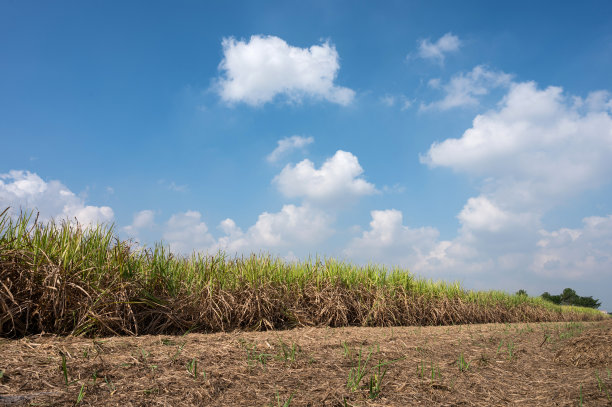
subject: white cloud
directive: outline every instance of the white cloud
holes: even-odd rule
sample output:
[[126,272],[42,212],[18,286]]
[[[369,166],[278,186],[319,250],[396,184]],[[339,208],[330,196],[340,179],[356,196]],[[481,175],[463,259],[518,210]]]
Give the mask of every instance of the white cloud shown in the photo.
[[537,89],[534,83],[511,83],[507,94],[495,109],[476,117],[471,128],[460,138],[434,143],[421,161],[433,167],[442,166],[477,177],[481,182],[479,195],[469,198],[457,216],[460,226],[456,236],[449,240],[439,240],[436,229],[426,228],[416,229],[403,225],[400,211],[373,211],[370,228],[351,241],[344,252],[358,261],[375,261],[404,266],[419,274],[464,279],[468,274],[471,287],[517,289],[526,282],[538,280],[547,282],[524,287],[535,293],[551,289],[551,276],[555,287],[589,281],[610,281],[612,277],[612,216],[584,218],[582,228],[547,231],[541,220],[549,210],[589,189],[597,188],[609,182],[612,171],[612,122],[609,92],[593,92],[583,99],[564,95],[560,88]]
[[101,223],[106,223],[111,222],[114,216],[114,212],[110,207],[106,206],[99,207],[90,205],[84,206],[79,202],[72,206],[65,206],[65,214],[68,219],[76,219],[81,225],[91,225]]
[[609,91],[602,90],[598,90],[590,93],[585,100],[578,97],[574,97],[574,103],[575,107],[582,110],[591,111],[608,111],[612,112],[612,97]]
[[267,157],[267,161],[272,163],[277,161],[283,156],[296,149],[301,149],[310,144],[314,142],[314,137],[306,137],[295,135],[290,137],[286,137],[282,139],[277,142],[277,146]]
[[18,212],[20,208],[26,210],[35,210],[39,212],[41,220],[48,220],[54,217],[58,220],[67,219],[74,223],[76,218],[81,225],[112,222],[114,215],[113,210],[107,206],[97,206],[85,205],[84,199],[77,196],[59,181],[54,180],[47,182],[35,173],[27,171],[12,170],[5,174],[0,174],[0,208],[11,206],[13,214]]
[[[492,208],[484,199],[476,199],[467,204],[459,217],[462,225],[457,236],[451,240],[439,240],[439,232],[433,227],[412,228],[403,224],[401,211],[395,210],[371,211],[370,229],[365,231],[348,243],[343,253],[354,261],[368,262],[372,261],[393,265],[399,265],[421,275],[453,278],[464,277],[469,274],[486,275],[494,279],[504,273],[527,268],[537,241],[537,222],[532,225],[527,223],[530,219],[522,214],[517,215]],[[486,221],[493,221],[492,225]]]
[[370,230],[362,232],[361,236],[352,240],[344,251],[345,255],[352,259],[358,259],[362,261],[372,261],[390,264],[400,264],[406,266],[412,266],[422,261],[436,246],[439,233],[436,229],[428,227],[413,229],[402,224],[402,213],[394,209],[388,210],[375,210],[371,212]]
[[303,197],[308,200],[324,203],[343,201],[365,195],[377,193],[375,186],[361,178],[363,170],[358,161],[357,157],[349,152],[338,150],[335,155],[324,162],[320,169],[316,169],[310,160],[306,159],[295,165],[289,164],[283,168],[280,174],[275,177],[273,181],[278,187],[281,193],[288,197]]
[[[211,252],[222,250],[232,254],[236,253],[245,254],[251,252],[268,251],[277,255],[314,254],[325,248],[319,246],[335,233],[332,226],[335,221],[335,216],[316,204],[335,203],[363,195],[377,192],[374,186],[359,178],[363,172],[356,157],[350,153],[339,150],[317,170],[309,159],[295,165],[287,165],[273,181],[285,195],[304,198],[304,202],[300,205],[287,204],[277,213],[264,212],[259,215],[257,221],[245,231],[238,226],[233,219],[228,218],[219,223],[218,229],[224,234],[218,238],[213,237],[207,226],[201,219],[200,213],[192,211],[173,215],[167,223],[163,235],[165,240],[169,242],[172,250],[183,253],[188,253],[192,251]],[[286,152],[285,146],[311,142],[305,138],[295,138],[286,144],[278,143]],[[142,219],[135,217],[134,223],[128,229],[136,229],[137,224],[149,224],[149,214]]]
[[537,273],[546,276],[564,277],[571,279],[580,279],[607,276],[612,278],[612,214],[605,217],[590,217],[583,219],[583,227],[579,229],[573,229],[563,228],[555,231],[549,232],[543,230],[540,232],[541,238],[538,243],[538,249],[530,268]]
[[480,196],[476,198],[469,198],[466,204],[458,216],[459,220],[463,225],[471,230],[486,230],[492,232],[498,231],[508,223],[511,218],[509,214],[498,207],[486,197]]
[[427,84],[434,89],[440,89],[444,91],[445,95],[443,99],[427,104],[421,104],[420,111],[432,109],[443,110],[460,107],[477,105],[479,102],[478,98],[489,93],[492,88],[506,87],[510,85],[512,76],[502,72],[497,72],[487,69],[484,65],[475,66],[472,71],[465,73],[460,73],[452,77],[448,83],[443,84],[439,78],[431,79]]
[[485,256],[481,256],[480,252],[471,244],[468,234],[450,241],[446,240],[439,240],[439,233],[437,229],[429,227],[412,228],[403,224],[402,213],[394,209],[388,210],[376,210],[371,212],[370,229],[362,232],[360,236],[355,238],[348,243],[343,253],[353,261],[365,263],[373,262],[406,268],[413,272],[423,276],[443,276],[447,278],[454,278],[458,276],[464,276],[468,273],[479,273],[492,270],[492,261]]
[[428,86],[434,89],[440,89],[442,83],[440,78],[433,78],[428,81]]
[[[519,270],[530,270],[542,275],[572,280],[581,276],[607,275],[611,277],[612,217],[586,217],[583,229],[562,229],[548,233],[542,226],[542,216],[550,210],[589,189],[600,187],[609,182],[612,171],[612,119],[609,108],[610,96],[607,92],[593,92],[584,99],[564,95],[561,88],[551,87],[541,90],[532,82],[513,83],[496,109],[477,116],[462,137],[433,144],[421,161],[431,166],[442,166],[482,178],[481,193],[478,197],[470,198],[458,216],[461,226],[457,237],[447,243],[439,258],[444,259],[440,264],[452,265],[453,269],[469,271],[487,271],[489,278],[499,278],[506,272],[515,273]],[[421,263],[421,270],[432,272],[436,269],[432,264]]]
[[334,46],[326,42],[320,45],[314,45],[309,48],[301,48],[288,45],[285,41],[278,37],[253,35],[248,42],[227,37],[222,41],[224,56],[219,66],[224,76],[218,79],[220,97],[227,103],[243,102],[252,105],[259,105],[273,101],[277,95],[285,95],[289,100],[300,101],[304,97],[323,99],[342,105],[347,105],[352,102],[355,92],[348,88],[338,86],[334,84],[340,66],[338,54]]
[[141,229],[149,229],[153,227],[155,223],[154,221],[155,215],[152,210],[143,210],[134,214],[133,221],[131,225],[124,227],[125,232],[133,236],[137,234]]
[[[548,210],[588,189],[598,187],[607,182],[612,171],[612,118],[607,110],[608,92],[594,92],[585,99],[564,96],[561,88],[553,87],[541,90],[532,82],[511,84],[508,92],[496,109],[477,116],[462,137],[433,144],[421,161],[433,167],[442,166],[482,178],[481,196],[470,198],[458,216],[462,226],[457,237],[449,244],[448,249],[460,247],[468,248],[473,252],[466,263],[456,254],[447,253],[448,260],[466,269],[472,264],[488,264],[496,270],[528,269],[543,270],[547,267],[554,273],[569,275],[562,268],[563,261],[557,261],[547,242],[563,235],[568,245],[566,253],[572,253],[574,259],[589,258],[585,245],[581,247],[574,241],[566,240],[573,235],[566,228],[549,235],[542,231],[541,218]],[[575,251],[569,250],[569,245],[575,247]]]
[[469,247],[472,259],[481,258],[493,259],[511,254],[526,253],[533,251],[537,241],[538,228],[541,228],[540,214],[532,212],[521,212],[513,211],[501,203],[495,201],[490,197],[480,196],[469,199],[457,217],[461,224],[458,235],[451,242],[453,246],[460,247],[462,252]]
[[163,235],[164,240],[168,243],[172,251],[185,254],[189,254],[195,251],[206,251],[206,249],[213,246],[215,241],[212,235],[208,232],[208,228],[205,222],[201,221],[201,214],[197,211],[188,211],[172,215],[165,225],[165,229]]
[[154,212],[151,210],[142,210],[134,215],[132,226],[138,229],[146,228],[150,227],[154,225]]
[[447,53],[457,51],[461,45],[461,42],[458,37],[449,32],[444,35],[433,44],[428,38],[420,41],[418,54],[421,58],[433,60],[441,64],[444,62],[446,52]]
[[314,247],[332,235],[334,232],[329,225],[333,222],[333,218],[324,212],[308,205],[299,206],[291,205],[284,205],[280,211],[276,213],[263,212],[258,218],[257,222],[245,232],[238,228],[232,218],[222,221],[219,227],[226,235],[218,239],[216,247],[231,253],[236,252],[243,253],[251,251],[289,249],[296,250],[296,246],[303,250]]
[[[333,235],[334,231],[330,226],[334,221],[333,217],[319,209],[306,205],[299,206],[291,205],[284,205],[280,211],[275,213],[264,212],[259,215],[257,221],[245,231],[238,227],[233,219],[228,218],[219,223],[218,229],[223,233],[220,237],[216,238],[210,232],[200,213],[196,211],[189,211],[172,215],[164,227],[163,238],[169,245],[171,250],[178,253],[187,254],[194,252],[213,253],[219,250],[223,250],[230,254],[249,254],[253,252],[269,251],[278,255],[289,250],[298,251],[303,254],[308,254],[310,249],[316,252],[317,245]],[[143,219],[147,226],[151,223],[149,219]]]
[[421,161],[433,167],[442,166],[485,178],[483,190],[492,200],[521,211],[540,211],[554,206],[565,198],[576,195],[587,189],[597,187],[609,181],[612,170],[612,116],[602,108],[606,103],[582,104],[571,103],[573,99],[564,96],[561,88],[555,87],[539,90],[533,82],[513,84],[498,109],[476,116],[472,126],[458,139],[448,139],[440,143],[434,143]]

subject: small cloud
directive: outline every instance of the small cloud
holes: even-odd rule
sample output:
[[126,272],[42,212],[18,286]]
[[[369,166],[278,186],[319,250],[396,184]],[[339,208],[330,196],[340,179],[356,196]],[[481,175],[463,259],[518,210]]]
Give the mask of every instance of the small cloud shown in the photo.
[[453,76],[448,83],[443,84],[439,78],[435,78],[428,81],[428,86],[434,89],[441,89],[446,95],[440,100],[426,104],[421,104],[419,110],[422,111],[433,109],[444,110],[460,107],[477,105],[479,102],[478,98],[487,94],[494,88],[509,87],[512,82],[512,75],[499,71],[493,71],[482,65],[474,67],[472,71],[465,73],[460,73]]
[[268,162],[272,163],[277,161],[283,156],[296,149],[301,149],[310,144],[314,142],[314,137],[304,137],[295,135],[290,137],[286,137],[282,139],[277,142],[277,146],[266,158]]
[[181,185],[177,184],[173,181],[168,181],[164,179],[159,179],[158,184],[163,186],[167,189],[176,192],[181,192],[183,193],[188,191],[188,186],[186,185]]
[[361,196],[374,194],[378,192],[374,185],[362,178],[363,170],[358,161],[357,157],[349,152],[338,150],[333,157],[326,160],[319,169],[316,169],[313,162],[306,159],[295,165],[289,164],[272,181],[277,185],[281,193],[287,197],[303,197],[308,200],[327,203],[340,201]]
[[394,106],[396,100],[394,96],[390,95],[386,95],[380,98],[381,103],[382,103],[387,106],[390,107]]
[[169,189],[176,192],[186,192],[188,189],[186,185],[178,185],[174,182],[173,181],[168,184],[168,189]]
[[384,185],[381,190],[385,193],[389,193],[393,194],[397,193],[401,193],[405,192],[406,188],[406,187],[399,184],[395,184],[392,186]]
[[107,185],[106,190],[107,194],[110,194],[111,195],[115,193],[114,189],[112,187],[108,186]]
[[413,102],[404,95],[393,95],[387,94],[380,98],[380,103],[388,107],[399,106],[402,111],[411,108]]
[[152,210],[143,210],[134,214],[133,221],[131,225],[124,227],[125,232],[131,235],[136,235],[139,230],[146,229],[151,229],[155,224],[154,219],[155,215]]
[[440,89],[441,87],[441,79],[439,78],[433,78],[428,81],[428,86],[434,89]]
[[230,103],[242,102],[254,106],[272,102],[277,95],[284,95],[291,101],[299,102],[305,97],[325,100],[342,105],[349,105],[354,98],[355,92],[349,88],[338,86],[334,83],[340,67],[338,53],[333,45],[326,42],[320,45],[314,45],[309,48],[301,48],[290,45],[279,37],[271,36],[254,35],[247,41],[228,38],[223,38],[223,59],[219,66],[222,75],[217,82],[217,89],[223,101]]
[[437,42],[433,43],[428,39],[421,40],[419,46],[418,54],[421,58],[435,61],[442,65],[445,58],[445,54],[451,52],[456,52],[462,44],[458,37],[449,32],[440,38],[439,38]]
[[413,104],[413,101],[408,99],[404,99],[403,102],[401,109],[402,111],[407,110],[411,108]]

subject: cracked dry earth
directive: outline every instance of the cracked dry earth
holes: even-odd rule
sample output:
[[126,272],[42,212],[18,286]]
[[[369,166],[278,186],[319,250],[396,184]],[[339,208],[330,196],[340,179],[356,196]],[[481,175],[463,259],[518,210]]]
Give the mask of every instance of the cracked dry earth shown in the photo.
[[612,405],[612,318],[596,322],[464,325],[454,326],[377,328],[355,327],[338,328],[310,327],[283,331],[218,333],[177,336],[108,337],[91,339],[76,337],[34,336],[16,340],[0,339],[0,406],[34,405],[43,406],[81,405],[86,406],[186,406],[199,405],[222,406],[400,406],[421,405],[444,406],[601,406]]

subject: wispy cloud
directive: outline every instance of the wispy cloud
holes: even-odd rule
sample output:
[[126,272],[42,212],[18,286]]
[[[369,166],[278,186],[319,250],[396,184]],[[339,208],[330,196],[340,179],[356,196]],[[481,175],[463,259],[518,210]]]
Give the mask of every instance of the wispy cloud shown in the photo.
[[454,108],[477,105],[479,102],[479,98],[489,93],[492,88],[507,87],[512,83],[512,75],[499,71],[493,71],[482,65],[473,68],[470,72],[457,74],[452,77],[449,82],[444,84],[439,78],[429,79],[428,86],[434,89],[439,89],[443,91],[445,95],[441,100],[436,101],[426,104],[421,104],[419,110],[422,111],[434,109],[437,110],[448,110]]
[[396,101],[396,97],[388,94],[380,98],[380,102],[389,107],[391,107],[395,105]]
[[173,181],[169,181],[165,179],[160,179],[159,181],[158,179],[158,184],[164,187],[169,190],[176,192],[187,192],[189,189],[187,185],[180,185],[176,183]]
[[419,44],[418,54],[421,58],[431,60],[441,64],[444,62],[445,54],[452,52],[456,52],[461,46],[461,42],[457,36],[449,32],[444,35],[434,43],[431,42],[429,38],[421,40]]
[[295,135],[290,137],[286,137],[282,139],[277,142],[277,146],[266,158],[268,162],[272,163],[277,161],[283,156],[289,153],[294,150],[303,148],[308,145],[314,143],[314,137],[306,137]]
[[379,99],[382,104],[389,107],[399,106],[402,111],[408,109],[412,107],[413,101],[409,99],[404,95],[397,95],[387,94]]

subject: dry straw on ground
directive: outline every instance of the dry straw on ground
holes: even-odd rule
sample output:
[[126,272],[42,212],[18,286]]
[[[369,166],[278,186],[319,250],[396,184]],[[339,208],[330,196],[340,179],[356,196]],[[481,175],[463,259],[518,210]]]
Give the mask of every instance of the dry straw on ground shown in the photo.
[[[279,331],[190,334],[183,336],[155,336],[87,338],[80,337],[34,336],[16,340],[0,339],[0,368],[4,373],[0,381],[0,405],[27,405],[31,402],[47,406],[81,405],[86,406],[292,406],[510,406],[604,406],[612,404],[612,320],[600,322],[461,325],[457,326],[370,328],[365,327],[307,328]],[[351,382],[360,366],[363,376],[357,384]],[[376,366],[388,362],[380,371]]]

